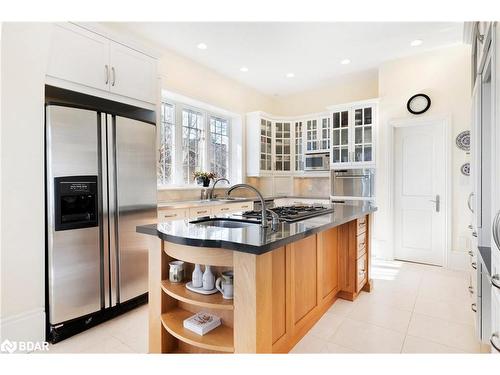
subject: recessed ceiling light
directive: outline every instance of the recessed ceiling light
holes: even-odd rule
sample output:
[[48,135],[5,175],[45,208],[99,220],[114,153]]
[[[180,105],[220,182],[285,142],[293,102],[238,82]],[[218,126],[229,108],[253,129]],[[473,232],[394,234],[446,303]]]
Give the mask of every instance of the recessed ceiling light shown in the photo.
[[287,73],[286,76],[287,78],[291,78],[295,77],[295,74],[293,73]]
[[207,45],[204,43],[199,43],[197,46],[198,49],[205,50],[207,49]]
[[246,66],[242,66],[240,69],[241,72],[248,72],[248,68]]
[[422,40],[418,39],[414,40],[409,44],[413,47],[420,46],[423,42]]
[[351,62],[351,60],[349,59],[342,59],[340,63],[344,65],[350,64]]

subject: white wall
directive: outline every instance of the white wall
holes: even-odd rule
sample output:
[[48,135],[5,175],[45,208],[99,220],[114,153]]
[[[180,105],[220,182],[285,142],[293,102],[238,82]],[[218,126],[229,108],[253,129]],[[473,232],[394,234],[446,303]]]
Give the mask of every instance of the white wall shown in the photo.
[[269,112],[275,115],[293,116],[311,113],[316,113],[325,111],[327,106],[374,98],[378,96],[378,70],[375,69],[342,76],[330,82],[325,82],[321,87],[289,95],[276,97],[273,106],[273,111]]
[[376,255],[385,258],[393,258],[392,237],[392,200],[390,189],[392,178],[386,150],[392,146],[389,142],[389,122],[393,119],[407,118],[413,116],[407,112],[406,105],[407,99],[417,93],[423,92],[430,96],[433,105],[425,115],[451,115],[452,127],[451,135],[452,165],[452,242],[449,257],[449,267],[458,268],[465,259],[465,240],[468,236],[467,226],[470,222],[470,215],[465,203],[471,188],[469,178],[460,174],[460,166],[470,158],[464,152],[455,147],[454,139],[459,132],[470,128],[471,91],[470,86],[470,47],[466,45],[458,45],[402,59],[387,62],[380,67],[378,80],[380,101],[379,126],[379,142],[377,152],[377,203],[379,210],[376,215],[374,232],[376,237],[375,246]]
[[44,340],[44,250],[45,246],[44,223],[44,85],[50,28],[47,24],[5,23],[2,25],[1,84],[1,126],[2,130],[1,145],[1,281],[0,305],[1,335],[16,340]]

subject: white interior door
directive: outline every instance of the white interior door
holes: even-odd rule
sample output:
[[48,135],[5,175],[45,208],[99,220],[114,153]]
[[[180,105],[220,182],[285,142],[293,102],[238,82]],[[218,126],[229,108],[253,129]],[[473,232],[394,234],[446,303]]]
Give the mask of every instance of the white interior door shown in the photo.
[[419,121],[416,125],[395,128],[394,146],[395,180],[395,226],[395,258],[397,259],[443,266],[444,264],[446,229],[446,157],[445,152],[444,121],[438,121],[423,123]]

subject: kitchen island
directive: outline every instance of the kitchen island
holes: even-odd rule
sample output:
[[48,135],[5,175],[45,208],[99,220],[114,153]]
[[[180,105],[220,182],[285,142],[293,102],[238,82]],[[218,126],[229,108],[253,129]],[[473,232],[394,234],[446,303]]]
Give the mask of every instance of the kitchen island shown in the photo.
[[[362,290],[370,292],[371,286],[369,271],[370,250],[369,231],[370,214],[377,209],[370,204],[360,203],[351,205],[334,205],[334,212],[291,223],[282,223],[264,228],[255,223],[228,225],[212,224],[202,220],[192,224],[188,219],[136,227],[138,232],[150,235],[149,268],[149,352],[157,353],[286,353],[304,336],[338,298],[354,300]],[[171,283],[168,279],[168,263],[174,259],[186,262],[186,275],[189,280],[194,264],[210,265],[218,273],[230,269],[234,272],[234,300],[223,299],[221,294],[201,295],[186,289],[183,283]],[[221,317],[222,325],[201,337],[183,327],[183,320],[201,310]],[[220,215],[224,219],[235,219],[236,215]]]

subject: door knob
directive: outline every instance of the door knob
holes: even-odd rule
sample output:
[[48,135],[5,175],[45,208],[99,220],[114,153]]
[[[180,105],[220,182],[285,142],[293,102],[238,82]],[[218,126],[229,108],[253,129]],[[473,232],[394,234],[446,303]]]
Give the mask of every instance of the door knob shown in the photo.
[[431,200],[429,201],[435,203],[435,208],[436,212],[440,212],[440,196],[441,195],[437,194],[435,200]]

